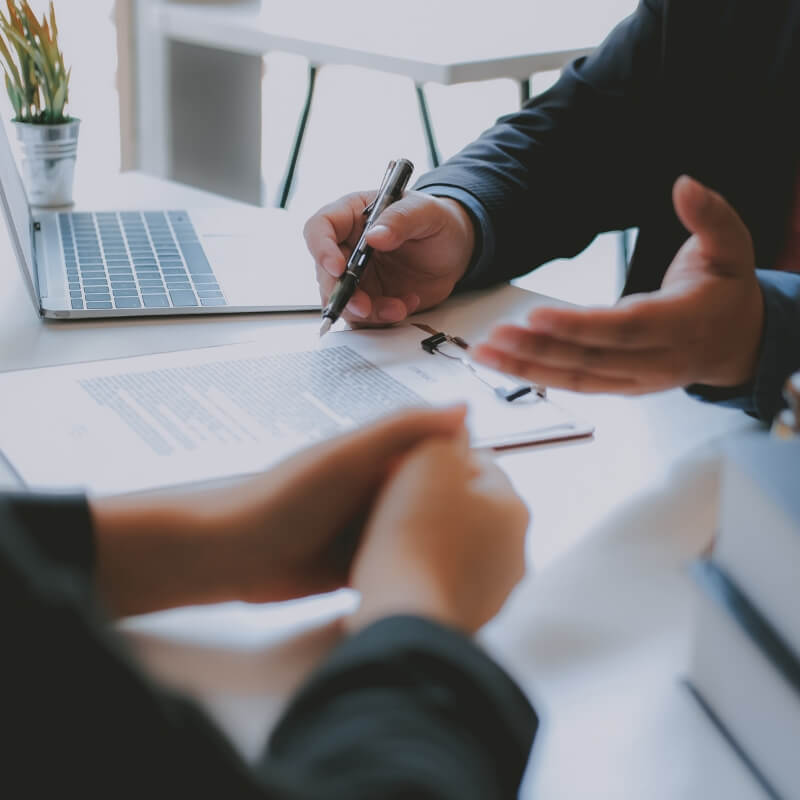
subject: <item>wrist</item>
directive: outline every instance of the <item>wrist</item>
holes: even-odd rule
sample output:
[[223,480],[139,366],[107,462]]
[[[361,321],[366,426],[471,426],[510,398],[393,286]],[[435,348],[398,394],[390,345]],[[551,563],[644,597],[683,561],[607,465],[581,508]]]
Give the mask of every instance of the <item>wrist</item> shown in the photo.
[[203,499],[189,496],[144,502],[140,498],[111,498],[90,501],[97,553],[95,579],[97,591],[109,611],[118,616],[144,613],[184,605],[212,603],[232,599],[233,568],[228,530],[215,522],[215,515]]
[[757,373],[761,354],[766,316],[763,292],[759,283],[755,281],[755,289],[749,299],[749,308],[739,316],[737,321],[738,335],[731,336],[730,340],[733,345],[731,357],[727,360],[721,359],[719,365],[712,365],[709,375],[697,382],[719,388],[732,388],[746,386],[753,381]]
[[469,633],[475,632],[457,611],[440,582],[428,575],[418,566],[408,569],[398,568],[396,559],[391,561],[391,578],[382,572],[368,580],[355,581],[354,586],[361,594],[360,606],[343,623],[349,633],[355,633],[382,619],[397,616],[414,616],[430,620]]

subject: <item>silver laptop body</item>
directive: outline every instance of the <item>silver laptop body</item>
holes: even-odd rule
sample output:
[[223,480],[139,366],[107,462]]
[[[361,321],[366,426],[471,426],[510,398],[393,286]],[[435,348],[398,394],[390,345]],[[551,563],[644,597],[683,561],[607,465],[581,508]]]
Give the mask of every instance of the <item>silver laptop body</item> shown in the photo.
[[0,122],[0,200],[23,277],[40,315],[59,319],[314,310],[320,305],[312,266],[303,248],[299,231],[287,223],[285,212],[233,208],[153,211],[48,212],[30,208],[4,127]]

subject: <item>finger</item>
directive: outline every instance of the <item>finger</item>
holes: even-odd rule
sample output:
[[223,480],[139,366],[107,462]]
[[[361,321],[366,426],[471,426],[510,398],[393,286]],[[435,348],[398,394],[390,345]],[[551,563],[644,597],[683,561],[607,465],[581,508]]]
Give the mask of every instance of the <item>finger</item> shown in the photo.
[[344,271],[346,259],[339,245],[363,229],[364,222],[363,211],[374,192],[358,192],[346,196],[322,208],[305,223],[303,233],[307,246],[316,263],[335,278]]
[[359,303],[355,308],[349,303],[347,307],[349,313],[342,316],[356,325],[362,327],[391,325],[403,321],[419,306],[419,299],[414,295],[403,298],[394,298],[382,296],[371,298],[358,292],[353,299]]
[[718,266],[738,273],[744,267],[750,268],[753,259],[745,257],[753,251],[752,240],[749,231],[737,213],[723,197],[685,174],[677,180],[673,189],[673,200],[676,213],[687,230],[698,237],[702,254]]
[[493,329],[486,343],[492,348],[502,351],[511,356],[566,370],[585,369],[601,376],[665,382],[666,385],[683,385],[684,381],[684,366],[681,362],[681,349],[673,347],[639,349],[635,350],[612,347],[597,347],[567,342],[517,326],[504,325]]
[[[373,310],[372,301],[368,294],[361,289],[356,289],[346,307],[344,318],[350,321],[362,321],[369,317]],[[338,279],[333,277],[318,264],[316,270],[320,291],[321,305],[326,306]]]
[[402,467],[415,475],[418,479],[420,475],[433,474],[435,481],[466,481],[479,471],[470,451],[470,435],[462,423],[461,428],[448,438],[437,437],[420,442],[408,452]]
[[528,527],[531,515],[529,509],[515,489],[507,475],[497,464],[492,456],[486,452],[478,455],[480,472],[475,481],[476,487],[487,496],[502,504],[507,512],[512,515],[516,523],[516,529],[518,533],[524,535]]
[[690,298],[681,294],[669,295],[663,292],[657,292],[650,295],[625,298],[612,308],[588,309],[558,308],[536,308],[528,316],[529,329],[534,332],[582,345],[636,350],[667,347],[685,338],[694,309]]
[[[463,429],[466,411],[463,405],[442,409],[423,409],[406,411],[374,424],[355,434],[346,435],[330,443],[328,448],[339,463],[339,470],[344,470],[344,463],[352,463],[359,472],[368,473],[421,443],[432,438],[451,438],[459,434]],[[347,479],[352,479],[352,473]]]
[[497,370],[518,376],[533,383],[585,393],[606,393],[639,394],[642,390],[639,383],[633,379],[609,377],[595,374],[583,369],[563,369],[511,356],[503,351],[495,349],[486,344],[481,344],[472,351],[473,358],[478,362]]
[[[342,316],[347,320],[359,323],[372,322],[379,324],[393,324],[401,321],[416,311],[421,302],[419,296],[415,294],[410,294],[400,298],[379,296],[372,299],[363,289],[357,288],[346,307],[346,313]],[[316,272],[322,306],[326,305],[336,284],[337,280],[317,264]]]
[[407,317],[409,312],[405,302],[399,298],[385,297],[372,298],[372,314],[370,315],[373,320],[380,323],[391,324],[399,322],[403,320]]
[[418,192],[411,191],[398,201],[389,206],[378,218],[367,235],[367,243],[376,250],[384,252],[395,250],[408,241],[423,239],[438,233],[446,224],[446,214],[444,208],[431,196]]
[[517,532],[524,535],[530,521],[530,512],[527,506],[515,489],[507,476],[495,463],[483,469],[476,483],[477,487],[496,502],[502,502],[509,514],[513,515],[517,525]]

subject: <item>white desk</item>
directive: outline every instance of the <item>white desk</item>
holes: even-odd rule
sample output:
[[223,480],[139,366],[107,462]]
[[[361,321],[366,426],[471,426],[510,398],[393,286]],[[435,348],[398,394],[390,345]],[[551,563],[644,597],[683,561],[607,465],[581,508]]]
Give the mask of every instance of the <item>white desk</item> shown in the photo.
[[[147,58],[139,64],[142,166],[160,165],[162,173],[257,203],[260,198],[260,95],[254,88],[261,78],[261,56],[273,50],[297,54],[309,60],[308,92],[281,197],[282,207],[287,201],[308,116],[318,67],[331,64],[353,65],[409,77],[416,87],[430,158],[435,166],[439,158],[423,87],[428,81],[446,85],[508,77],[519,82],[523,101],[529,96],[531,75],[560,68],[596,47],[616,23],[636,8],[635,0],[503,0],[489,4],[467,0],[406,0],[399,4],[385,0],[294,0],[290,3],[273,0],[243,0],[223,2],[169,2],[138,0],[143,9],[138,35],[148,43]],[[366,137],[371,134],[363,119],[354,128]],[[238,120],[235,141],[230,138],[230,119]],[[168,85],[169,102],[153,88]],[[358,110],[355,104],[343,112],[351,120]],[[162,54],[152,56],[160,40]]]
[[[498,459],[534,511],[527,556],[534,569],[503,613],[484,633],[488,647],[536,697],[546,719],[523,796],[539,799],[596,798],[667,800],[715,797],[756,799],[758,792],[676,682],[686,658],[689,591],[682,566],[705,547],[713,527],[714,477],[685,468],[665,481],[671,467],[701,443],[755,425],[741,414],[695,403],[678,391],[641,399],[595,398],[558,393],[562,401],[597,425],[594,441],[509,452]],[[132,620],[126,626],[148,665],[162,677],[195,693],[248,756],[257,753],[287,693],[301,680],[313,661],[336,641],[333,626],[322,626],[353,601],[345,594],[275,607],[226,606],[175,611]],[[95,323],[47,323],[38,319],[20,280],[3,227],[0,238],[0,370],[135,354],[252,339],[267,326],[317,324],[309,315],[256,315],[238,318],[136,320]],[[216,197],[130,174],[113,182],[99,181],[105,207],[220,205]],[[427,319],[454,320],[475,301],[463,297]],[[79,200],[101,197],[97,187],[79,187]],[[610,519],[589,538],[586,532],[611,513]],[[11,483],[13,474],[0,470],[0,482]],[[485,313],[488,306],[471,306],[469,314]]]

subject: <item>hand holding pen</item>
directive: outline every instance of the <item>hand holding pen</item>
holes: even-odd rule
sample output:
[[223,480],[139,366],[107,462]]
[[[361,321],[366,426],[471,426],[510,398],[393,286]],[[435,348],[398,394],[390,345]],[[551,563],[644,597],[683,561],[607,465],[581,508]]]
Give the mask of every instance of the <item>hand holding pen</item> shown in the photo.
[[400,159],[389,163],[381,185],[373,202],[364,209],[363,213],[367,218],[364,230],[349,258],[344,272],[339,279],[322,313],[323,319],[319,337],[324,336],[338,319],[352,297],[360,281],[372,253],[372,248],[365,242],[368,232],[386,208],[401,198],[414,168],[412,163],[406,159]]
[[[342,316],[352,322],[363,324],[391,324],[401,322],[412,313],[437,306],[447,298],[467,268],[475,248],[475,232],[472,221],[463,206],[455,200],[409,189],[401,198],[389,206],[370,228],[365,240],[373,249],[369,265]],[[350,193],[323,207],[307,221],[304,230],[305,241],[314,260],[323,306],[327,303],[345,269],[350,254],[364,231],[365,217],[362,212],[375,196],[374,190]]]

